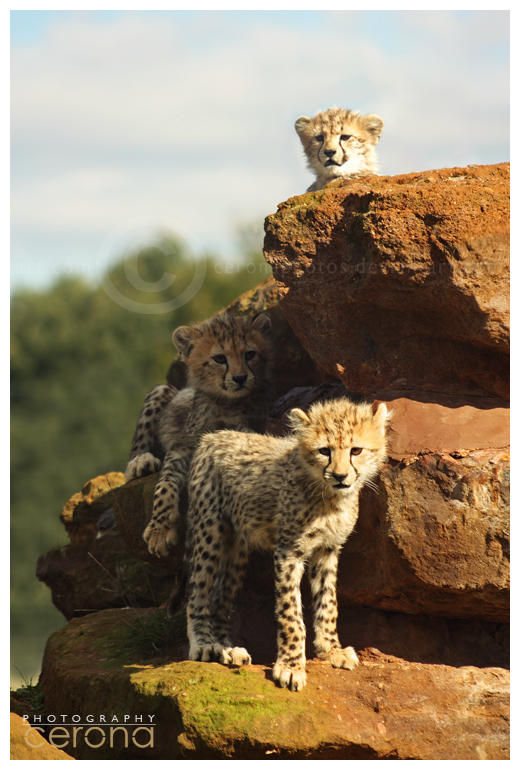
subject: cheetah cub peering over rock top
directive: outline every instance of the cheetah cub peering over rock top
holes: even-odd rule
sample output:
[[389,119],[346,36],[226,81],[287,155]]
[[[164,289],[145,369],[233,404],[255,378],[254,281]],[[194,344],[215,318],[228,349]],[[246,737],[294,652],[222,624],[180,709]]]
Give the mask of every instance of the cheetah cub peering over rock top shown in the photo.
[[279,685],[298,691],[305,686],[305,629],[302,616],[300,585],[305,566],[309,568],[314,614],[314,646],[317,657],[329,661],[335,667],[352,669],[359,663],[353,647],[342,648],[337,635],[336,577],[339,551],[356,524],[358,513],[358,496],[363,484],[371,484],[385,457],[385,432],[388,415],[386,405],[356,404],[346,399],[314,404],[307,413],[294,408],[289,415],[294,434],[284,438],[227,431],[204,436],[194,456],[189,480],[188,551],[190,570],[188,585],[187,622],[190,660],[215,660],[236,665],[251,663],[251,657],[245,648],[234,647],[229,637],[229,621],[233,602],[242,581],[249,551],[256,548],[274,550],[275,606],[278,654],[272,677]]
[[225,313],[193,326],[182,326],[173,331],[173,342],[186,364],[188,372],[188,386],[179,391],[168,385],[157,386],[147,395],[135,430],[129,461],[124,474],[128,480],[162,469],[154,491],[153,514],[143,534],[151,554],[165,557],[178,540],[180,495],[187,480],[191,457],[202,435],[209,432],[227,429],[264,431],[267,417],[271,377],[270,373],[271,345],[269,338],[270,321],[267,315],[259,314],[255,317],[240,317]]
[[295,121],[295,128],[303,145],[309,168],[317,175],[315,181],[306,192],[320,190],[331,180],[342,177],[355,178],[377,173],[377,161],[375,147],[379,140],[383,129],[383,121],[379,116],[372,114],[363,116],[358,112],[337,108],[331,108],[316,115],[312,118],[302,116]]

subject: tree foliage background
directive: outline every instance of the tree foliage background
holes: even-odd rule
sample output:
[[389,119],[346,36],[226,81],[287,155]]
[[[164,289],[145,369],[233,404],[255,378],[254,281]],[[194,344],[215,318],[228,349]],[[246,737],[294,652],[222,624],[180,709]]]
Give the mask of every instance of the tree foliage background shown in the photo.
[[[176,326],[210,317],[241,293],[266,278],[269,272],[259,249],[258,227],[243,227],[239,233],[243,262],[231,263],[210,255],[192,256],[187,246],[171,235],[160,236],[153,244],[137,249],[117,262],[96,286],[77,276],[64,276],[46,291],[19,290],[12,296],[11,321],[12,406],[11,417],[11,539],[11,626],[13,681],[17,683],[38,676],[45,639],[66,621],[52,605],[49,589],[35,578],[37,556],[68,541],[58,516],[66,500],[93,476],[112,470],[124,470],[136,421],[144,395],[153,385],[163,382],[175,353],[170,336]],[[150,312],[153,306],[164,308],[187,292],[186,303],[170,312]],[[194,275],[203,278],[193,285]]]

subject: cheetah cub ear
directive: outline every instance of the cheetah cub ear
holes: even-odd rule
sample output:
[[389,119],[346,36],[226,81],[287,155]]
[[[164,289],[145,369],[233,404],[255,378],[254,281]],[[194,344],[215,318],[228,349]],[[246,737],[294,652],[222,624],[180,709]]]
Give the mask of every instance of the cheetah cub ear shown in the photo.
[[296,131],[300,136],[305,133],[312,119],[306,116],[301,116],[296,120],[294,125]]
[[381,136],[383,129],[384,124],[382,119],[378,115],[374,114],[368,114],[362,118],[362,123],[365,129],[371,135],[373,144],[377,144]]
[[185,356],[189,355],[195,338],[199,337],[202,333],[197,328],[184,325],[179,327],[173,331],[172,337],[172,341],[174,345],[181,354]]
[[268,315],[264,313],[259,313],[253,317],[250,323],[250,327],[261,333],[262,335],[266,335],[270,331],[271,327],[271,321]]
[[291,427],[295,430],[309,424],[310,420],[308,416],[302,409],[298,408],[293,408],[290,412],[288,417]]
[[374,401],[372,408],[373,418],[375,422],[379,424],[384,431],[386,424],[392,415],[392,412],[389,411],[386,403],[382,402]]

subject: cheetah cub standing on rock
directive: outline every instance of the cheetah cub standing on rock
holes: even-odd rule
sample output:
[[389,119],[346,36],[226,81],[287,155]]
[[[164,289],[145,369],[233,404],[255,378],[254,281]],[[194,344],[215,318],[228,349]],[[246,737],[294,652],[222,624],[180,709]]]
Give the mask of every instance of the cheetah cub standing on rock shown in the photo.
[[337,108],[331,108],[316,115],[312,118],[302,116],[296,120],[295,127],[303,146],[310,169],[316,174],[317,178],[306,192],[322,189],[327,183],[337,178],[356,178],[376,173],[377,169],[377,161],[375,147],[379,140],[383,129],[383,120],[375,114],[362,116],[359,112]]
[[267,315],[259,314],[255,317],[240,317],[225,313],[193,326],[182,326],[173,331],[173,341],[186,364],[188,372],[188,387],[179,390],[167,385],[156,386],[146,397],[134,435],[129,462],[125,471],[127,480],[162,469],[154,491],[153,514],[143,534],[149,552],[157,556],[165,556],[178,540],[180,494],[187,480],[190,463],[195,448],[204,433],[226,429],[261,431],[265,429],[270,393],[270,370],[271,348],[269,337],[270,321]]
[[329,661],[335,667],[352,669],[359,663],[353,647],[342,648],[337,635],[336,573],[340,549],[354,528],[358,514],[358,496],[363,484],[370,484],[385,458],[385,432],[388,415],[386,405],[356,404],[346,399],[314,404],[307,413],[294,408],[289,415],[294,434],[284,438],[227,431],[204,436],[194,456],[189,481],[188,541],[190,568],[188,587],[187,621],[190,659],[207,661],[213,659],[236,665],[251,663],[251,657],[245,648],[233,647],[229,637],[229,620],[233,602],[243,578],[249,550],[257,548],[274,550],[275,606],[278,654],[272,677],[279,685],[297,691],[305,686],[305,629],[302,616],[300,584],[306,563],[309,568],[314,614],[314,646],[317,657]]

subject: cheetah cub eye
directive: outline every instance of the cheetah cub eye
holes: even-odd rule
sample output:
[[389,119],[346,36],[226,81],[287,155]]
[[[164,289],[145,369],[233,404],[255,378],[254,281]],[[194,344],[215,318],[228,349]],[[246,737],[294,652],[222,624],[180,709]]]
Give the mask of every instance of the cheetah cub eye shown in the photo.
[[225,364],[227,363],[227,359],[225,355],[221,354],[213,355],[213,359],[216,363],[221,364]]
[[354,455],[359,455],[363,452],[363,448],[361,447],[353,447],[351,450],[351,454]]
[[318,452],[323,455],[329,457],[331,456],[331,449],[328,447],[323,447],[318,449]]
[[245,360],[248,361],[253,359],[256,355],[256,351],[254,350],[250,350],[245,353]]

